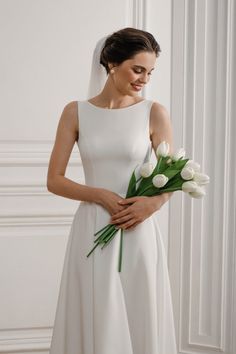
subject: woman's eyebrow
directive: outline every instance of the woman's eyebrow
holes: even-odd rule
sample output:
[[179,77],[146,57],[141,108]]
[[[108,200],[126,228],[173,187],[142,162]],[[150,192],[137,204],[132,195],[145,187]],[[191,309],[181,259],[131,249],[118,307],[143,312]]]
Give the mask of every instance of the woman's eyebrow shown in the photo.
[[[141,68],[145,70],[146,70],[146,68],[140,65],[135,65],[133,66]],[[150,71],[154,70],[156,68],[152,68]]]

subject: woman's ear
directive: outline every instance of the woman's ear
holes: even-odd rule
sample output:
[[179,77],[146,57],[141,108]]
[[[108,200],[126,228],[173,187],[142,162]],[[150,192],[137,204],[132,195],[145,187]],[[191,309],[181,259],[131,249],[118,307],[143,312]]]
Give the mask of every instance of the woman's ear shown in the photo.
[[108,63],[109,70],[110,70],[115,67],[119,65],[116,63]]

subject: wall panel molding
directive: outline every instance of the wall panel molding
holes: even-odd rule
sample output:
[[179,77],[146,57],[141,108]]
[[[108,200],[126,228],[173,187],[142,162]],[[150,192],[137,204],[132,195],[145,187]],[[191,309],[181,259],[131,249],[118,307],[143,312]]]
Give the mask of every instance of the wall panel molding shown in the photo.
[[235,97],[235,53],[235,2],[231,0],[203,1],[178,0],[172,0],[172,73],[171,114],[175,136],[175,146],[185,146],[187,156],[200,163],[202,171],[211,176],[210,184],[206,187],[207,195],[201,200],[196,200],[180,193],[172,198],[170,202],[169,228],[170,252],[169,262],[171,282],[174,290],[173,296],[175,317],[180,319],[177,324],[179,353],[202,353],[209,354],[218,351],[227,354],[232,354],[236,352],[233,333],[235,333],[235,303],[236,299],[235,280],[235,176],[236,166],[234,154],[236,150],[235,141],[235,103],[232,98]]
[[142,29],[146,29],[147,23],[147,11],[148,1],[146,0],[127,0],[126,3],[126,26],[128,27],[132,27]]
[[19,185],[15,185],[8,183],[4,183],[0,185],[0,196],[12,196],[10,197],[19,196],[42,196],[53,197],[53,195],[49,193],[45,185],[46,184],[34,184],[30,185],[30,184],[23,185],[17,184]]
[[148,4],[147,0],[133,0],[133,10],[132,8],[133,19],[132,24],[133,22],[133,27],[134,27],[145,30],[147,26],[147,4]]
[[25,213],[22,215],[16,214],[18,215],[12,215],[8,217],[5,216],[1,217],[0,224],[0,237],[1,235],[1,227],[12,227],[10,228],[19,227],[26,227],[24,228],[35,226],[33,227],[44,226],[54,226],[71,225],[73,218],[74,214],[64,214],[66,213],[61,214],[58,212],[56,213],[51,215],[47,213],[48,214],[38,216],[34,214],[30,215]]
[[14,353],[25,353],[31,351],[37,352],[48,351],[50,347],[51,338],[52,332],[52,327],[43,327],[41,328],[36,328],[8,329],[0,330],[0,353],[4,354],[9,353],[9,354]]
[[[0,141],[0,167],[29,166],[47,166],[49,161],[50,155],[53,147],[54,141],[46,141],[40,140],[36,141],[24,140],[15,141],[10,140]],[[70,166],[77,165],[81,165],[81,160],[78,148],[76,141],[71,154],[69,164]]]

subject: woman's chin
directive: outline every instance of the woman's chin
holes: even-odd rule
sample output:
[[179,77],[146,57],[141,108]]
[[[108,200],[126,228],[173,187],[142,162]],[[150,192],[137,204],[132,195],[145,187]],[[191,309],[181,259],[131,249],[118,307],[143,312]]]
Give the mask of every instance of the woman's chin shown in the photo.
[[129,92],[130,95],[134,97],[136,97],[140,95],[140,91],[135,91],[131,89]]

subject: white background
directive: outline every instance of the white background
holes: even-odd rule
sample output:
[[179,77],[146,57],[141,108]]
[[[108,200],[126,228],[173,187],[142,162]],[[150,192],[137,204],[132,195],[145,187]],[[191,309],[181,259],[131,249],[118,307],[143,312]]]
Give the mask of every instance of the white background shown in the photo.
[[[0,68],[0,121],[0,199],[0,353],[36,353],[38,349],[47,354],[50,344],[66,244],[72,219],[79,202],[51,194],[47,191],[46,184],[47,167],[55,136],[57,125],[64,106],[70,101],[86,99],[87,88],[93,49],[99,37],[128,26],[149,30],[155,36],[162,50],[149,84],[143,95],[164,105],[170,113],[174,129],[174,148],[184,146],[188,155],[200,163],[204,172],[210,176],[211,182],[207,189],[207,196],[202,200],[193,200],[178,191],[157,215],[160,225],[168,257],[179,353],[212,353],[219,351],[229,354],[236,353],[236,346],[232,334],[236,332],[235,317],[235,159],[232,155],[235,151],[235,79],[235,4],[233,0],[135,0],[119,1],[33,0],[10,1],[0,0],[1,45]],[[66,174],[71,179],[83,184],[83,171],[78,149],[75,145]]]

